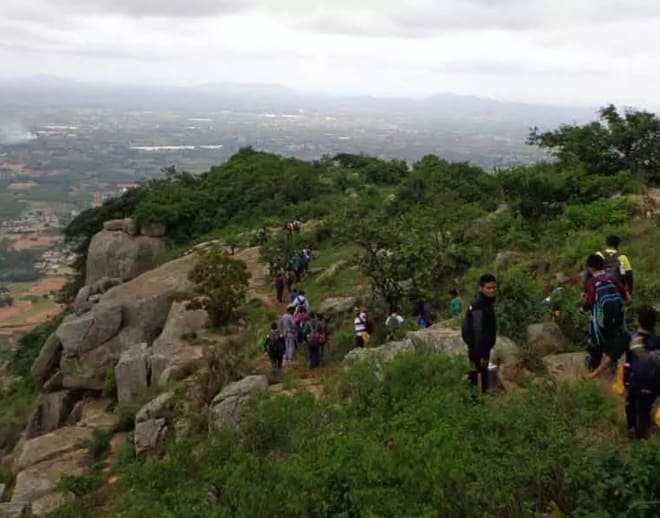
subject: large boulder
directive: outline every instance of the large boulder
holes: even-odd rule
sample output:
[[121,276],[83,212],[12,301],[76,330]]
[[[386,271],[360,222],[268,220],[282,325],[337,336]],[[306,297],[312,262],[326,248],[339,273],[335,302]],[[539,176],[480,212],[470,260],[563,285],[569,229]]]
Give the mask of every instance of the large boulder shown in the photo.
[[30,503],[24,502],[15,502],[13,503],[0,503],[0,518],[30,518],[33,516],[32,511],[32,507]]
[[360,299],[354,296],[352,297],[330,297],[323,299],[319,307],[318,311],[326,317],[331,317],[335,315],[345,314],[353,311],[358,304]]
[[64,351],[60,364],[64,387],[102,390],[109,370],[113,369],[123,352],[138,343],[151,343],[162,333],[175,293],[190,290],[192,285],[187,276],[196,261],[196,256],[185,256],[141,275],[137,278],[114,287],[102,295],[101,301],[90,312],[80,316],[69,316],[55,333],[62,340]]
[[167,435],[168,428],[166,419],[162,418],[150,419],[136,424],[134,432],[134,445],[137,458],[142,458],[155,453],[161,448]]
[[[348,366],[362,360],[369,360],[381,363],[390,361],[399,354],[417,349],[424,349],[451,355],[467,356],[467,348],[462,339],[460,330],[443,327],[440,323],[428,328],[408,333],[403,340],[390,342],[378,347],[370,348],[355,348],[344,357],[344,364]],[[522,370],[522,361],[519,348],[513,341],[506,337],[498,336],[496,345],[491,353],[491,362],[499,364],[499,373],[506,381],[517,381]]]
[[415,347],[427,347],[434,351],[443,352],[450,354],[461,354],[465,355],[467,350],[466,346],[462,339],[460,330],[451,329],[438,324],[436,324],[427,328],[408,333],[407,336]]
[[67,424],[76,426],[102,430],[112,430],[119,422],[119,416],[108,411],[109,408],[112,403],[111,399],[100,399],[90,398],[77,403],[69,417]]
[[410,339],[408,338],[398,341],[392,341],[378,347],[370,348],[355,348],[348,353],[344,359],[345,366],[351,365],[359,361],[366,360],[376,361],[378,363],[390,361],[398,355],[404,352],[414,350],[415,347]]
[[322,284],[323,283],[329,281],[336,276],[337,273],[343,269],[345,269],[349,262],[345,260],[340,260],[335,262],[318,276],[317,282]]
[[91,296],[105,293],[115,286],[121,284],[121,279],[117,278],[106,277],[102,277],[102,278],[93,283],[89,288],[90,292],[88,298]]
[[108,220],[103,223],[103,229],[109,231],[115,232],[119,231],[123,231],[125,223],[124,219],[116,219],[112,220]]
[[135,419],[136,423],[144,422],[149,420],[163,418],[168,419],[173,411],[175,402],[175,396],[173,392],[165,392],[143,406],[136,414]]
[[150,380],[149,365],[149,351],[146,343],[142,342],[123,352],[115,368],[115,377],[117,389],[117,397],[119,402],[129,402],[148,388]]
[[75,404],[81,397],[81,393],[74,391],[60,391],[41,395],[32,414],[29,419],[25,432],[25,438],[30,439],[46,433],[54,431],[65,423]]
[[81,315],[87,312],[93,307],[93,303],[89,299],[91,295],[91,288],[88,286],[84,286],[79,289],[77,294],[73,303],[73,310],[76,315]]
[[[94,235],[88,248],[86,275],[86,284],[90,286],[103,277],[118,278],[123,282],[133,279],[153,266],[154,259],[165,250],[165,242],[162,238],[142,236],[132,236],[126,233],[104,230]],[[121,224],[123,229],[123,220]]]
[[60,362],[62,351],[62,343],[56,334],[52,334],[46,341],[39,354],[33,363],[31,369],[31,375],[35,382],[40,386],[44,384],[49,379],[56,369]]
[[92,429],[75,426],[60,428],[54,431],[26,441],[21,446],[15,465],[16,471],[21,471],[36,464],[59,457],[67,453],[81,448],[92,436]]
[[165,236],[166,232],[166,226],[161,223],[150,223],[141,225],[140,229],[140,233],[144,236],[155,238],[159,238]]
[[542,356],[561,352],[567,350],[569,344],[560,327],[554,322],[547,322],[537,323],[529,325],[527,330],[528,336],[528,344],[531,349]]
[[55,510],[68,500],[66,495],[55,490],[57,484],[64,475],[82,475],[89,462],[89,457],[86,449],[75,449],[57,457],[34,464],[18,473],[12,499],[12,503],[31,502],[33,515],[38,516],[47,514]]
[[184,302],[176,302],[172,305],[162,332],[154,342],[152,346],[151,367],[151,378],[153,384],[164,385],[171,381],[183,379],[193,372],[206,365],[207,359],[205,352],[206,348],[193,345],[183,337],[192,335],[200,331],[207,325],[208,315],[205,310],[187,310]]
[[76,389],[76,388],[99,391],[104,389],[109,374],[120,357],[122,350],[122,344],[121,339],[117,336],[107,342],[92,350],[83,354],[75,355],[64,355],[61,360],[60,365],[62,376],[62,384],[64,388]]
[[242,379],[225,387],[220,393],[215,396],[211,403],[209,415],[209,422],[212,427],[219,430],[227,428],[237,431],[239,430],[242,410],[245,405],[256,393],[266,390],[269,384],[266,376],[262,375],[253,375]]
[[56,331],[56,335],[62,343],[64,356],[76,356],[95,349],[115,336],[118,332],[122,323],[122,306],[117,304],[99,304],[94,307],[92,311],[80,316],[73,315],[66,317]]
[[575,382],[583,379],[584,375],[588,373],[585,363],[585,352],[577,352],[575,353],[569,353],[550,355],[543,358],[543,362],[549,375],[557,382]]

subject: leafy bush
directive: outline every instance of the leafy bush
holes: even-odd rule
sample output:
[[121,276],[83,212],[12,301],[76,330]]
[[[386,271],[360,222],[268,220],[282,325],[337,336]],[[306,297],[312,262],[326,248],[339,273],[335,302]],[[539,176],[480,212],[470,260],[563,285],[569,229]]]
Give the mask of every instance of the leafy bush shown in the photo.
[[245,301],[250,275],[244,262],[233,259],[224,252],[212,249],[199,253],[200,257],[196,264],[189,274],[189,279],[196,284],[190,295],[197,298],[190,304],[191,308],[201,307],[207,310],[212,324],[218,326],[228,323],[234,316],[238,307]]
[[102,485],[103,480],[101,475],[94,474],[92,475],[64,475],[60,480],[56,486],[56,490],[63,492],[69,492],[78,497],[83,497],[93,492]]
[[545,297],[542,282],[535,276],[520,268],[515,268],[498,274],[498,298],[496,306],[498,322],[498,333],[516,340],[524,340],[527,335],[527,326],[542,319],[544,315],[542,303]]

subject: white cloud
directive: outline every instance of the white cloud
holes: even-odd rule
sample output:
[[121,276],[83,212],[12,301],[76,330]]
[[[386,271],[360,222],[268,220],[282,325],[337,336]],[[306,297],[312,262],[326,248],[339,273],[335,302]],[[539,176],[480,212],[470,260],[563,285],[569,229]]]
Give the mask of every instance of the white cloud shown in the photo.
[[660,104],[660,95],[653,86],[660,82],[660,40],[657,29],[660,16],[660,1],[643,0],[407,0],[166,0],[3,0],[0,4],[0,60],[5,77],[45,73],[83,79],[191,84],[213,81],[237,81],[279,83],[295,87],[345,93],[370,93],[380,95],[426,95],[443,91],[526,100],[555,100],[597,103],[609,101]]

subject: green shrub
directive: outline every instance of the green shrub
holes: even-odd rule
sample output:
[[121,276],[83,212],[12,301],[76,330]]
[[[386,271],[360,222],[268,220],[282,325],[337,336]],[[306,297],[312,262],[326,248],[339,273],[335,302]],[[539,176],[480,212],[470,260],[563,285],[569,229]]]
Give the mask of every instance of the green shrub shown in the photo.
[[89,453],[96,459],[100,458],[110,449],[110,442],[114,434],[113,430],[94,429],[90,440],[88,441],[87,446]]
[[536,387],[509,397],[485,399],[474,405],[464,376],[468,367],[463,358],[450,358],[434,353],[418,352],[401,355],[378,371],[368,363],[360,363],[338,377],[336,385],[327,387],[325,400],[317,401],[307,392],[290,397],[258,397],[245,409],[240,440],[228,432],[170,444],[166,457],[141,463],[130,462],[120,467],[120,481],[113,498],[113,512],[126,517],[186,516],[197,517],[242,516],[542,516],[552,505],[570,516],[655,516],[652,504],[658,493],[659,445],[657,439],[627,449],[602,432],[611,428],[617,417],[598,384],[589,383],[545,389]]
[[80,498],[88,495],[98,489],[102,485],[103,481],[102,476],[97,474],[93,474],[91,475],[64,475],[56,485],[56,490],[63,492],[69,492]]
[[497,274],[498,284],[498,297],[496,305],[496,310],[498,322],[498,333],[516,340],[524,340],[527,335],[527,326],[542,319],[546,315],[543,305],[543,301],[545,297],[543,284],[538,277],[520,268],[514,268]]
[[228,323],[234,318],[237,308],[245,301],[250,275],[244,262],[233,259],[225,253],[214,249],[210,249],[200,253],[200,258],[189,273],[189,278],[195,285],[191,293],[184,296],[196,297],[189,305],[191,309],[200,308],[207,310],[212,324],[218,326]]

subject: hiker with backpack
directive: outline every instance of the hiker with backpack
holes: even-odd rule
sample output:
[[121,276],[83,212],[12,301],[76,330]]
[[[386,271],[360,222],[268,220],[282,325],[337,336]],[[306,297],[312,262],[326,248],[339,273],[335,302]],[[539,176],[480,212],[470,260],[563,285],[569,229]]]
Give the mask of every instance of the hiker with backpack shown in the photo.
[[303,335],[308,348],[309,367],[312,369],[319,367],[320,363],[320,352],[321,348],[326,342],[325,328],[319,320],[316,313],[311,313],[308,321],[304,324]]
[[624,385],[626,389],[626,402],[625,407],[627,424],[628,428],[638,440],[647,438],[651,420],[651,412],[655,400],[660,393],[660,340],[653,334],[657,320],[657,313],[651,306],[643,306],[638,310],[637,325],[637,330],[632,333],[623,335],[609,344],[604,352],[602,364],[587,377],[594,378],[600,375],[613,363],[625,354],[624,373]]
[[392,308],[392,310],[388,316],[385,322],[385,326],[387,330],[387,340],[394,340],[399,338],[403,333],[400,332],[401,327],[404,323],[404,319],[398,312],[398,308]]
[[583,310],[591,312],[587,363],[590,371],[596,369],[601,362],[603,350],[609,343],[625,332],[625,305],[629,303],[630,297],[625,287],[616,275],[608,273],[604,270],[605,266],[605,261],[603,257],[597,254],[592,254],[587,258],[586,269],[589,273],[585,283],[583,297]]
[[296,346],[297,328],[293,315],[294,311],[294,307],[289,307],[285,313],[282,316],[280,320],[280,330],[284,337],[285,343],[285,360],[289,362],[293,361]]
[[271,332],[267,337],[264,344],[264,348],[272,363],[274,370],[279,370],[282,368],[286,345],[284,336],[278,328],[278,322],[271,323]]
[[281,272],[276,275],[274,282],[276,292],[276,296],[277,302],[282,303],[283,301],[283,296],[285,281],[283,274]]
[[497,333],[497,326],[494,306],[496,301],[497,291],[497,280],[493,274],[485,274],[480,277],[479,284],[479,295],[469,307],[465,315],[462,328],[462,337],[468,348],[468,357],[472,367],[469,378],[473,386],[483,394],[488,390],[488,368],[491,350],[495,346]]
[[433,318],[432,309],[430,305],[424,298],[421,298],[416,301],[415,306],[415,310],[414,312],[418,317],[417,323],[421,329],[429,327],[433,324]]
[[611,235],[606,238],[606,244],[605,249],[601,252],[597,252],[604,260],[604,270],[610,274],[616,276],[624,285],[631,296],[633,292],[633,283],[634,279],[632,267],[629,258],[625,255],[619,252],[619,248],[621,240],[618,236]]

